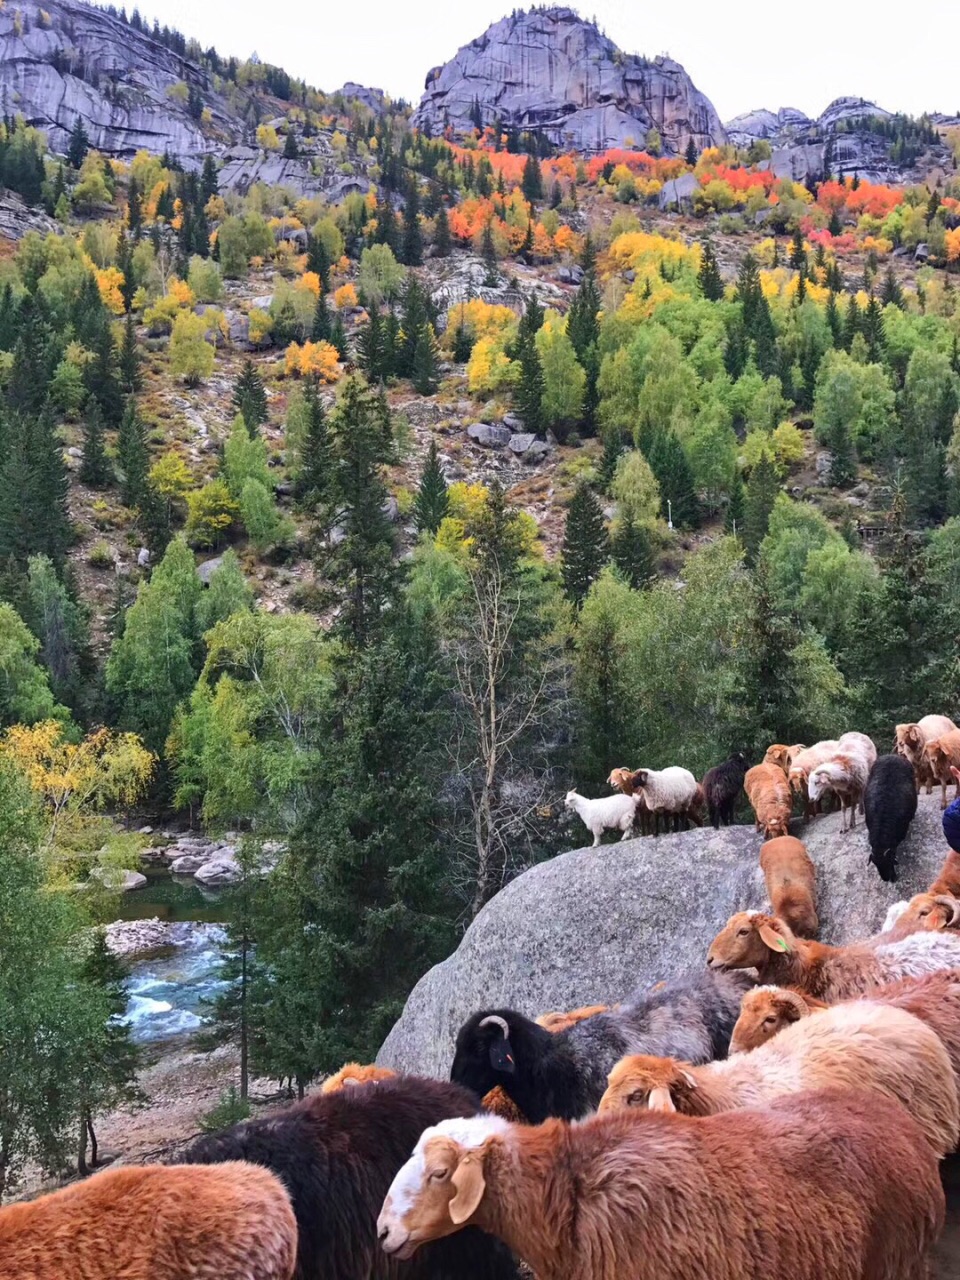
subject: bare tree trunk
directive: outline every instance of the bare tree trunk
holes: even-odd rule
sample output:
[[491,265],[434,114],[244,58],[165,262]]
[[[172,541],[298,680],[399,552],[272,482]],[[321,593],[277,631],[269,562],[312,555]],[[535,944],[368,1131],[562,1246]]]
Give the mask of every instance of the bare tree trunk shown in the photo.
[[92,1168],[96,1169],[99,1163],[98,1150],[98,1141],[92,1119],[92,1115],[88,1114],[86,1123],[90,1140],[91,1164]]
[[247,980],[248,940],[245,932],[241,944],[240,1005],[240,1096],[242,1100],[248,1099],[249,1085],[248,1051]]
[[79,1130],[79,1140],[77,1160],[77,1171],[80,1176],[84,1177],[88,1175],[89,1169],[86,1158],[88,1137],[87,1132],[87,1114],[85,1109],[81,1111]]

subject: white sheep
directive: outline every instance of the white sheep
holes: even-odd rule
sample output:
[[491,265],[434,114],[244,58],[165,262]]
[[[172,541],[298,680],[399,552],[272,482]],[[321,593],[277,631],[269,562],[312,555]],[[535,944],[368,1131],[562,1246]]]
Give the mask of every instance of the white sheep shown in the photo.
[[661,770],[639,769],[634,772],[632,779],[634,787],[643,797],[649,810],[656,814],[672,814],[678,821],[680,815],[692,816],[700,824],[694,813],[696,806],[698,783],[690,770],[673,766]]
[[594,799],[587,798],[572,790],[566,794],[565,807],[577,813],[587,828],[594,836],[593,847],[600,845],[603,832],[608,829],[622,831],[622,841],[631,837],[638,802],[636,797],[621,794]]

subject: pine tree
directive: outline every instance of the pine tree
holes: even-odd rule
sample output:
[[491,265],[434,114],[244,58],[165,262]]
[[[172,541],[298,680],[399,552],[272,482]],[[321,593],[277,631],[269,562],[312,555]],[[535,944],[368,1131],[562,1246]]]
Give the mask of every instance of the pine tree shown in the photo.
[[417,345],[423,325],[430,323],[433,317],[428,304],[428,298],[416,277],[411,272],[405,281],[401,303],[402,318],[399,325],[402,336],[397,347],[395,365],[397,374],[402,377],[413,377]]
[[492,219],[488,219],[484,227],[481,242],[481,257],[487,268],[485,283],[488,287],[496,287],[499,283],[499,273],[497,265],[497,259],[492,230]]
[[834,424],[827,443],[831,452],[830,477],[831,485],[842,488],[850,485],[856,480],[856,458],[849,424],[841,418]]
[[87,390],[99,403],[105,426],[118,426],[124,407],[124,398],[117,352],[110,325],[101,309],[101,319],[96,337],[92,345],[93,359],[85,366],[84,377]]
[[329,255],[325,244],[321,237],[308,233],[306,270],[314,273],[319,277],[321,284],[321,294],[324,295],[329,291],[330,283],[331,264]]
[[752,254],[747,253],[742,260],[738,275],[737,286],[737,299],[741,304],[744,329],[753,338],[756,314],[759,304],[763,298],[758,265]]
[[357,339],[357,363],[371,383],[377,382],[386,375],[382,316],[377,306],[371,305],[368,309],[368,320],[361,330]]
[[338,356],[341,361],[348,359],[349,350],[346,332],[342,315],[338,312],[334,319],[331,331],[330,342],[338,352]]
[[452,357],[455,363],[466,363],[471,358],[473,343],[470,332],[462,322],[455,329]]
[[543,200],[544,196],[543,178],[541,168],[536,156],[530,154],[525,162],[521,180],[521,189],[524,197],[530,204]]
[[766,378],[778,374],[780,364],[776,333],[767,299],[761,296],[756,303],[753,319],[752,335],[753,339],[755,361],[759,372]]
[[598,468],[598,484],[602,492],[609,494],[616,471],[616,467],[624,448],[623,441],[619,431],[614,428],[609,428],[603,432],[603,450]]
[[904,298],[902,289],[894,274],[892,267],[888,267],[885,278],[881,297],[884,305],[893,304],[902,310],[904,306]]
[[674,524],[686,528],[696,528],[700,521],[700,512],[692,470],[680,440],[674,431],[668,428],[654,433],[652,439],[643,450],[660,487],[661,501],[661,513],[664,518],[672,518]]
[[849,300],[846,314],[844,319],[843,340],[844,349],[849,351],[855,336],[862,331],[862,319],[860,309],[855,295],[851,294]]
[[439,367],[437,343],[433,329],[429,322],[423,322],[418,328],[412,363],[411,378],[414,388],[421,396],[431,396],[436,392],[439,379]]
[[400,248],[400,233],[389,190],[383,189],[375,210],[376,227],[373,242],[386,244],[397,254]]
[[582,605],[592,583],[600,573],[609,556],[609,542],[602,509],[596,496],[586,483],[582,482],[578,486],[567,512],[562,553],[562,581],[566,597],[578,608]]
[[598,318],[601,302],[596,280],[592,273],[585,273],[568,312],[567,333],[578,359],[583,362],[591,346],[595,347],[599,340],[599,323]]
[[695,142],[692,135],[688,138],[688,142],[685,151],[685,163],[692,168],[695,168],[698,158],[698,154]]
[[449,509],[448,487],[440,463],[435,439],[431,438],[428,452],[417,493],[414,500],[413,510],[416,527],[420,533],[436,534]]
[[408,266],[419,266],[423,259],[423,237],[420,222],[420,195],[418,182],[415,178],[409,183],[403,215],[403,230],[400,260]]
[[550,208],[557,209],[561,206],[563,199],[563,191],[559,180],[554,180],[551,190],[550,201]]
[[714,250],[710,240],[702,241],[701,252],[701,262],[698,275],[698,280],[702,294],[708,301],[721,301],[724,296],[724,286]]
[[142,197],[139,185],[135,176],[131,175],[128,185],[127,206],[127,225],[130,235],[138,242],[142,233]]
[[295,132],[293,128],[289,127],[286,134],[282,154],[282,159],[294,160],[299,158],[300,153]]
[[745,495],[743,483],[739,470],[737,470],[731,485],[728,504],[725,515],[724,528],[727,533],[741,536],[743,529],[745,502]]
[[205,204],[213,196],[219,194],[219,186],[216,165],[213,156],[208,154],[205,158],[202,168],[200,183],[202,200]]
[[434,255],[438,257],[447,257],[451,251],[451,238],[448,215],[445,206],[441,205],[436,217],[435,224],[433,245],[434,249]]
[[831,334],[832,345],[836,348],[840,348],[843,344],[843,323],[836,302],[836,295],[831,288],[825,310],[825,315]]
[[862,319],[862,331],[867,343],[870,362],[881,362],[886,340],[885,335],[882,310],[876,297],[871,294],[869,302]]
[[124,304],[124,310],[129,314],[136,289],[136,282],[134,277],[132,249],[129,241],[121,226],[117,239],[116,264],[123,276],[123,280],[120,286],[120,291]]
[[742,536],[749,563],[755,561],[761,543],[766,535],[775,500],[780,490],[779,482],[774,464],[768,453],[764,451],[750,474],[745,491]]
[[746,367],[749,356],[749,344],[742,323],[734,317],[728,331],[724,351],[724,367],[733,382],[740,378]]
[[540,358],[534,340],[530,338],[522,344],[519,351],[520,375],[515,394],[515,406],[527,430],[536,434],[542,430],[543,424],[542,402],[544,389],[544,380]]
[[88,406],[85,418],[81,465],[78,472],[80,480],[91,488],[103,488],[110,482],[111,474],[105,450],[103,417],[98,403],[94,398]]
[[124,504],[129,507],[140,506],[146,489],[149,459],[145,427],[137,411],[135,400],[130,396],[118,431],[117,444],[117,457],[121,474],[121,493]]
[[295,485],[295,494],[302,508],[317,517],[322,517],[327,505],[330,491],[333,463],[332,446],[325,413],[315,384],[311,381],[304,387],[304,401],[306,409],[306,422],[302,444],[299,454],[299,465]]
[[795,229],[792,237],[790,254],[788,259],[790,267],[796,270],[807,267],[807,259],[802,230],[798,225]]
[[629,516],[619,522],[615,528],[611,543],[611,556],[619,572],[632,588],[638,590],[646,588],[655,576],[654,550],[649,530]]
[[234,386],[233,403],[234,412],[242,415],[248,431],[252,437],[258,435],[260,426],[267,422],[269,416],[266,393],[263,381],[252,360],[247,358]]
[[78,114],[69,139],[67,151],[67,161],[75,170],[79,170],[89,149],[89,140],[82,116]]
[[142,386],[141,359],[137,342],[134,317],[129,311],[125,319],[123,338],[119,354],[119,368],[121,385],[124,391],[131,394],[139,392]]

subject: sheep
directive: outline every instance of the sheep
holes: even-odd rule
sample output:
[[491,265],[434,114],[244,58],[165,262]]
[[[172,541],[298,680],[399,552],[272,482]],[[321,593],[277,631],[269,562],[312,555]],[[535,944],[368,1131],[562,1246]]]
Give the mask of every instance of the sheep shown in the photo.
[[953,779],[955,785],[954,799],[960,799],[960,777],[957,773],[957,766],[960,766],[960,730],[954,730],[935,738],[928,740],[923,746],[922,764],[927,777],[941,786],[941,809],[945,810],[947,806],[946,788]]
[[621,841],[631,838],[633,831],[633,825],[638,803],[633,796],[619,795],[594,799],[587,799],[572,789],[566,794],[565,807],[577,813],[587,828],[594,836],[593,847],[600,845],[603,832],[608,829],[621,830]]
[[954,929],[960,924],[960,901],[950,895],[926,893],[915,895],[910,901],[895,904],[888,910],[881,933],[869,941],[876,945],[897,941],[918,932]]
[[754,810],[757,830],[762,831],[767,839],[787,835],[792,806],[791,797],[786,775],[780,766],[770,763],[763,763],[748,770],[745,776],[744,787],[749,801]]
[[864,794],[864,812],[871,851],[867,864],[874,863],[883,882],[897,881],[896,854],[917,811],[917,789],[913,766],[899,754],[891,753],[879,757],[870,770]]
[[733,823],[736,802],[742,790],[747,769],[746,757],[741,751],[730,756],[726,761],[708,770],[703,779],[702,786],[711,823],[717,830],[722,825],[729,825]]
[[766,751],[762,763],[774,764],[783,769],[784,773],[788,772],[794,756],[807,748],[802,744],[795,744],[791,746],[783,744],[772,744]]
[[360,1064],[352,1062],[345,1065],[337,1072],[326,1079],[321,1086],[321,1093],[332,1093],[348,1087],[353,1087],[366,1083],[395,1078],[397,1073],[389,1068],[384,1068],[371,1064]]
[[[946,1049],[957,1081],[960,1087],[960,971],[954,970],[887,984],[870,993],[868,1002],[903,1010],[916,1017],[937,1034]],[[786,1027],[829,1007],[811,997],[787,988],[765,986],[755,988],[745,994],[730,1046],[731,1055],[749,1052],[765,1043]]]
[[612,1070],[599,1112],[634,1107],[704,1116],[750,1106],[762,1106],[785,1094],[825,1087],[866,1088],[898,1100],[915,1119],[940,1157],[955,1150],[960,1132],[960,1107],[953,1067],[940,1037],[919,1019],[904,1010],[865,1000],[838,1005],[789,1027],[755,1052],[700,1066],[643,1055],[625,1057]]
[[797,937],[780,918],[749,910],[733,915],[711,944],[706,962],[711,969],[756,968],[760,983],[789,986],[830,1003],[865,994],[890,981],[960,967],[960,937],[941,932],[914,934],[897,942],[875,945],[868,942],[844,947],[834,947]]
[[[819,805],[812,803],[809,797],[807,785],[810,771],[837,753],[840,749],[839,740],[823,740],[809,747],[789,748],[789,756],[785,767],[791,792],[803,801],[804,809],[804,816],[807,820],[820,811]],[[768,755],[775,749],[770,747]]]
[[0,1280],[177,1280],[291,1280],[297,1251],[297,1225],[286,1189],[270,1171],[251,1164],[230,1161],[215,1168],[152,1165],[111,1169],[30,1202],[12,1204],[0,1210]]
[[[835,755],[812,770],[807,781],[807,789],[810,800],[815,803],[828,793],[836,795],[841,803],[841,832],[855,829],[857,808],[862,800],[867,781],[869,770],[865,757],[855,752]],[[849,812],[849,824],[846,818]]]
[[690,771],[675,765],[661,770],[643,768],[633,771],[630,781],[635,791],[642,795],[647,808],[653,814],[673,815],[676,830],[681,817],[686,817],[701,825],[699,811],[698,783]]
[[608,778],[608,785],[625,795],[634,796],[636,803],[636,815],[634,824],[635,828],[639,825],[639,829],[642,835],[654,834],[658,833],[658,825],[655,818],[647,808],[645,799],[642,794],[636,794],[631,781],[634,771],[625,767],[620,767],[612,770]]
[[930,886],[928,892],[935,894],[945,893],[951,896],[960,898],[960,852],[949,850],[936,879]]
[[537,1024],[554,1034],[595,1015],[608,1012],[611,1006],[600,1004],[595,1004],[564,1012],[551,1012],[540,1015],[536,1020]]
[[[196,1166],[243,1158],[279,1174],[289,1190],[300,1233],[296,1280],[394,1280],[395,1268],[377,1251],[374,1224],[383,1196],[423,1129],[444,1119],[476,1115],[479,1105],[474,1095],[450,1083],[400,1076],[325,1094],[317,1093],[277,1114],[248,1121],[198,1140],[184,1158]],[[422,1255],[407,1280],[448,1280],[449,1276],[475,1280],[517,1280],[516,1262],[499,1243],[472,1231],[471,1238],[439,1245]],[[217,1272],[218,1280],[232,1273],[225,1268]]]
[[897,725],[895,729],[895,751],[909,761],[915,770],[918,786],[924,786],[926,794],[931,794],[932,779],[927,772],[923,758],[923,748],[926,742],[957,729],[957,725],[948,716],[938,715],[929,715],[914,723]]
[[819,926],[816,908],[816,874],[814,866],[802,842],[791,836],[782,836],[765,842],[760,848],[760,865],[764,875],[767,890],[775,915],[784,920],[798,936],[811,938],[816,936]]
[[945,1206],[935,1154],[918,1126],[897,1102],[872,1092],[832,1090],[794,1094],[765,1107],[700,1118],[655,1113],[602,1115],[573,1126],[553,1120],[537,1128],[516,1127],[491,1118],[441,1124],[426,1131],[390,1188],[376,1225],[383,1249],[394,1258],[410,1258],[425,1243],[472,1223],[499,1236],[520,1254],[540,1280],[771,1280],[926,1280],[929,1253],[942,1226]]
[[697,971],[665,983],[656,991],[637,993],[617,1010],[595,1015],[553,1035],[513,1009],[495,1009],[475,1013],[462,1026],[457,1037],[450,1079],[482,1096],[498,1083],[534,1125],[552,1116],[575,1120],[594,1108],[602,1095],[609,1070],[625,1053],[646,1051],[675,1054],[693,1062],[725,1056],[731,1029],[738,1016],[741,996],[753,981],[730,981],[734,976]]

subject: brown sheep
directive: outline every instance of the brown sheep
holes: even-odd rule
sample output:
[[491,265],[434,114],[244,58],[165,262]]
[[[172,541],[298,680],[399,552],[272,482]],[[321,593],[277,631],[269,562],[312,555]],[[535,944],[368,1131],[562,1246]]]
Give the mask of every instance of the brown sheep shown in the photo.
[[788,835],[788,825],[792,808],[792,802],[786,775],[780,766],[770,763],[763,763],[748,770],[744,779],[744,789],[755,814],[757,831],[762,831],[767,839]]
[[819,928],[816,906],[816,871],[803,843],[793,836],[782,836],[765,842],[760,849],[760,865],[764,875],[768,895],[773,906],[773,914],[785,920],[792,930],[801,937],[815,938]]
[[834,947],[797,937],[781,919],[757,911],[735,913],[716,937],[708,951],[708,967],[716,969],[756,968],[761,984],[787,985],[830,1003],[866,994],[892,981],[960,967],[960,936],[950,932],[919,932],[895,942],[876,945],[869,941],[844,947]]
[[336,1092],[346,1087],[354,1087],[366,1083],[395,1078],[396,1072],[388,1068],[382,1068],[372,1064],[360,1064],[352,1062],[345,1065],[338,1071],[326,1079],[321,1086],[321,1093],[329,1093]]
[[960,899],[960,851],[949,850],[936,879],[929,887],[928,892],[934,894],[946,894]]
[[936,1158],[921,1130],[899,1104],[879,1094],[830,1089],[796,1094],[765,1107],[700,1118],[655,1113],[602,1115],[571,1125],[552,1119],[533,1129],[508,1125],[491,1117],[437,1125],[425,1131],[389,1190],[377,1223],[381,1246],[392,1258],[409,1258],[424,1244],[473,1224],[502,1238],[527,1262],[539,1280],[708,1280],[924,1280],[928,1257],[944,1221],[944,1200]]
[[914,723],[896,725],[895,731],[895,752],[910,761],[916,772],[918,787],[925,786],[926,794],[930,795],[933,779],[927,772],[923,757],[923,748],[927,742],[957,729],[957,725],[948,716],[938,715],[929,715]]
[[[938,1035],[948,1054],[956,1080],[960,1085],[960,971],[954,970],[917,979],[906,979],[886,985],[869,994],[869,1003],[893,1007],[911,1014]],[[792,1024],[829,1008],[821,1002],[790,989],[766,986],[755,988],[745,994],[730,1046],[731,1054],[748,1053],[764,1044]]]
[[784,744],[772,744],[767,750],[762,763],[767,763],[775,765],[787,773],[790,767],[792,755],[799,749],[804,749],[796,746],[792,747]]
[[696,1066],[671,1059],[636,1055],[624,1057],[610,1073],[599,1111],[639,1108],[704,1116],[741,1108],[768,1105],[773,1099],[812,1088],[865,1088],[899,1101],[917,1122],[941,1157],[956,1149],[960,1120],[955,1073],[943,1042],[934,1030],[905,1010],[865,999],[839,1004],[786,1029],[755,1052]]
[[877,945],[897,941],[917,932],[950,929],[956,929],[960,923],[960,901],[950,895],[926,893],[916,895],[900,909],[900,903],[895,909],[898,913],[889,928],[869,941]]
[[927,777],[941,786],[941,809],[947,809],[947,787],[952,780],[955,784],[955,799],[960,799],[960,778],[956,772],[960,764],[960,730],[953,730],[925,743],[922,752],[922,765]]
[[625,767],[620,767],[612,770],[608,778],[608,785],[626,795],[636,797],[637,802],[633,828],[638,829],[641,835],[659,834],[654,828],[656,819],[647,806],[644,796],[636,791],[633,782],[634,771]]
[[291,1280],[297,1255],[297,1227],[288,1194],[280,1180],[266,1169],[241,1161],[207,1167],[183,1166],[124,1167],[101,1172],[84,1181],[35,1200],[0,1208],[0,1280],[173,1280]]
[[610,1006],[602,1004],[595,1004],[575,1009],[567,1012],[551,1012],[540,1015],[536,1020],[539,1025],[552,1033],[560,1032],[577,1023],[598,1014],[609,1012]]

